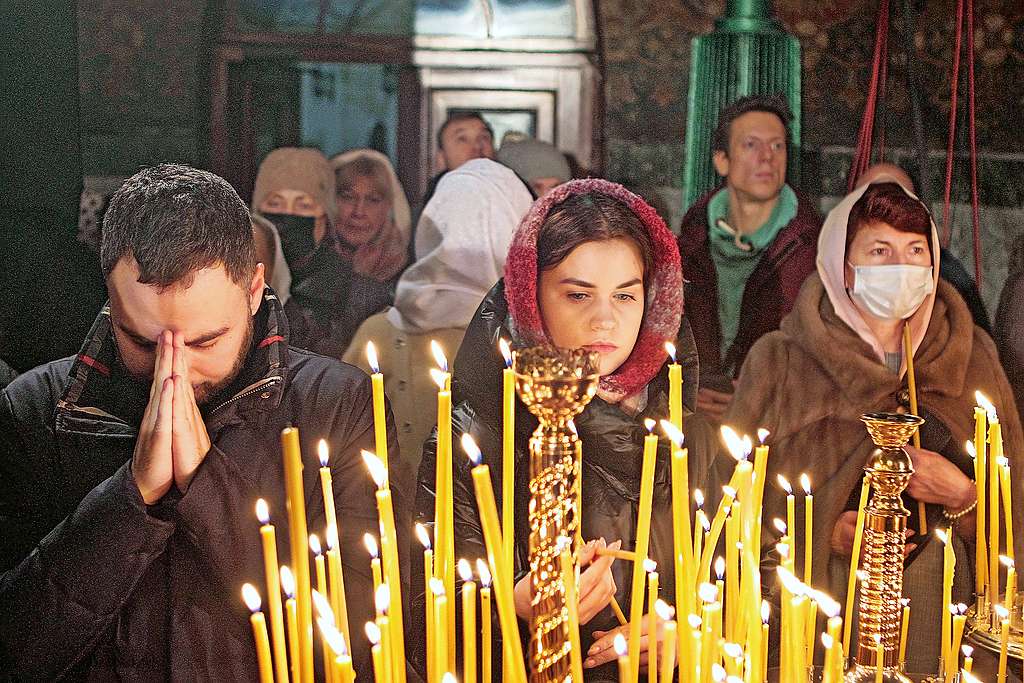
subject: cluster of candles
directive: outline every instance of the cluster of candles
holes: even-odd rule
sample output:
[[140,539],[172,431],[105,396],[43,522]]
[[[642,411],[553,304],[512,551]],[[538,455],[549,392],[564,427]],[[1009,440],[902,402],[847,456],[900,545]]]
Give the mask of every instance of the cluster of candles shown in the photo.
[[[759,445],[723,426],[722,435],[737,463],[714,516],[708,519],[701,490],[693,491],[693,517],[682,428],[682,372],[669,342],[670,416],[660,424],[671,443],[672,515],[675,608],[660,599],[657,565],[647,557],[653,497],[653,470],[659,438],[650,419],[644,444],[635,550],[606,551],[634,564],[629,619],[616,610],[629,635],[614,638],[621,682],[639,682],[641,626],[646,606],[649,632],[660,630],[662,638],[649,640],[649,682],[671,683],[678,666],[680,680],[697,682],[761,683],[767,680],[769,606],[761,594],[760,559],[763,496],[769,450],[766,430],[759,430]],[[515,381],[509,344],[500,340],[504,358],[501,516],[488,466],[470,435],[463,435],[461,446],[473,464],[471,474],[488,557],[471,562],[454,557],[451,375],[441,347],[431,343],[438,367],[430,371],[438,386],[436,502],[433,540],[423,524],[414,530],[424,549],[424,592],[429,683],[453,683],[456,679],[456,572],[461,580],[463,664],[463,683],[491,683],[492,599],[496,606],[504,651],[500,680],[525,683],[527,675],[513,599],[513,516]],[[257,589],[246,583],[242,594],[251,611],[261,682],[313,681],[313,611],[321,638],[325,674],[330,682],[347,683],[355,678],[348,649],[352,636],[348,622],[327,443],[320,441],[320,479],[326,514],[326,553],[315,535],[307,536],[297,429],[282,432],[292,567],[278,565],[275,532],[264,500],[257,503],[265,565],[270,634]],[[772,520],[782,535],[777,546],[781,587],[780,682],[803,680],[821,642],[825,683],[840,683],[849,654],[853,604],[870,485],[866,477],[862,486],[844,618],[839,603],[811,586],[813,497],[808,476],[799,476],[805,506],[803,538],[798,540],[794,487],[782,476],[777,479],[787,499],[787,518]],[[370,558],[377,618],[364,626],[371,648],[376,683],[405,683],[405,653],[397,543],[388,472],[383,379],[372,342],[367,349],[372,385],[376,453],[362,452],[376,489],[381,545],[368,533],[364,539]],[[1013,567],[1009,472],[994,408],[979,394],[973,450],[978,486],[978,595],[999,596],[999,560],[1008,567],[1006,600],[992,608],[1003,634],[999,681],[1005,680],[1008,627],[1017,582]],[[568,538],[561,538],[561,560],[573,681],[583,679],[576,594],[579,572]],[[971,648],[962,644],[966,606],[952,604],[942,623],[942,653],[948,681],[964,652],[964,680],[971,680]],[[945,546],[943,588],[944,602],[949,605],[955,560],[949,538],[937,531]],[[998,557],[1000,494],[1004,502],[1007,556]],[[909,601],[904,601],[899,657],[903,663],[910,616]],[[802,581],[797,577],[795,562],[801,542],[803,553]],[[315,588],[311,579],[307,547],[314,554]],[[724,531],[725,557],[713,557]],[[816,637],[819,610],[825,617],[825,631]],[[883,658],[880,654],[876,680],[881,680]],[[983,522],[986,509],[990,512],[987,536]],[[991,503],[985,506],[986,474]],[[477,623],[482,643],[477,653]]]

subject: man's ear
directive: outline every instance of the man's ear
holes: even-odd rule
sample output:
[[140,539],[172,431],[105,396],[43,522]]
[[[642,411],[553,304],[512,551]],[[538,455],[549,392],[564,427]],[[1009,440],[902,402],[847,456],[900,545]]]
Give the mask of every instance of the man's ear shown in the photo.
[[726,178],[728,175],[730,165],[727,153],[722,150],[718,150],[713,153],[712,161],[715,169],[719,176]]
[[250,283],[248,291],[250,314],[253,315],[258,311],[262,301],[263,291],[265,286],[264,267],[263,263],[257,263],[253,278]]

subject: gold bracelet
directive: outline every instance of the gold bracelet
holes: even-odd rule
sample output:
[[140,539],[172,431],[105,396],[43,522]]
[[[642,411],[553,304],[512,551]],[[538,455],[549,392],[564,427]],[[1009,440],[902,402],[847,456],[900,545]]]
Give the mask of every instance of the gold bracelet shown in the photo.
[[943,515],[945,519],[951,522],[955,522],[956,521],[973,511],[978,506],[978,500],[976,497],[971,505],[956,513],[951,513],[943,506]]

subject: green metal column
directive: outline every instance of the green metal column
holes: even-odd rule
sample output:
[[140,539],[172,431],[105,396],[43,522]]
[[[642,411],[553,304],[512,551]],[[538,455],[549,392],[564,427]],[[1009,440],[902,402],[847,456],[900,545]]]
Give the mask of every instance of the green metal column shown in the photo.
[[685,140],[685,157],[683,173],[683,210],[720,182],[711,162],[711,138],[717,124],[718,113],[724,106],[745,95],[780,93],[786,97],[794,114],[790,127],[791,145],[789,149],[787,179],[798,184],[801,129],[801,61],[799,40],[784,31],[781,25],[772,15],[770,0],[728,0],[725,15],[716,21],[713,33],[693,38]]

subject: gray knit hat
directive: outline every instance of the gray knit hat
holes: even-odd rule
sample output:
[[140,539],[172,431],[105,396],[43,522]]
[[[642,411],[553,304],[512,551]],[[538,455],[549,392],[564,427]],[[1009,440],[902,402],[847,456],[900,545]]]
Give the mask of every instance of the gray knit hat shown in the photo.
[[571,178],[571,171],[565,155],[550,143],[531,138],[503,142],[497,154],[497,160],[511,169],[528,182],[541,178],[556,178],[564,182]]

